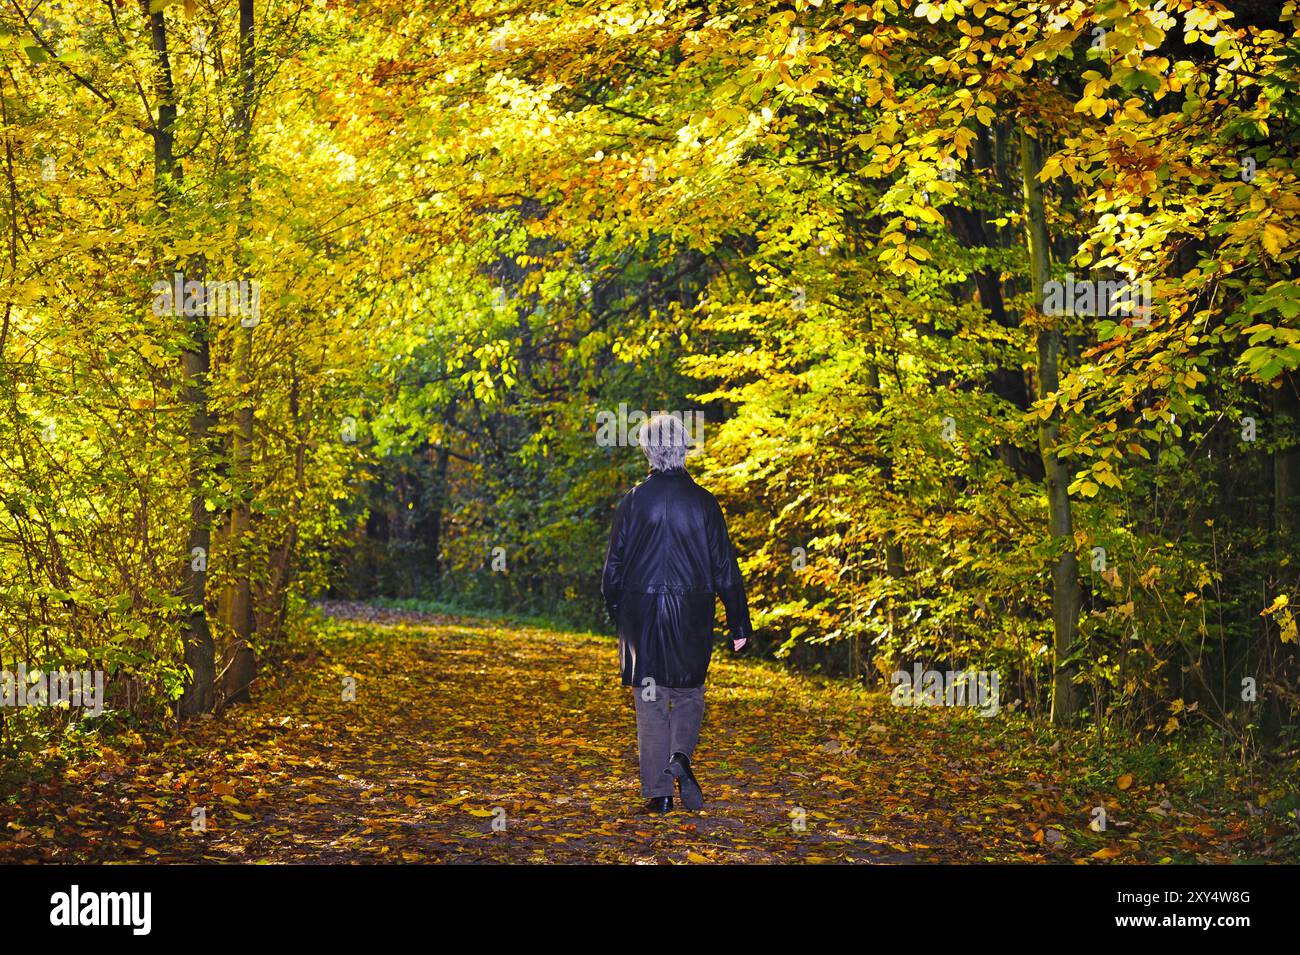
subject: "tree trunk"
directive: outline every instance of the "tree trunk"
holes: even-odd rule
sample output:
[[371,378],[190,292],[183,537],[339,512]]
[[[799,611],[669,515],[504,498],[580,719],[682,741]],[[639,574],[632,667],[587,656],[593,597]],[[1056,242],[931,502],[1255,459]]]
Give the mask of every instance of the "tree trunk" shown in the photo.
[[1296,428],[1300,425],[1300,397],[1297,393],[1297,376],[1291,373],[1284,373],[1279,388],[1272,391],[1274,431],[1280,438],[1279,444],[1273,455],[1274,525],[1277,543],[1284,547],[1295,541],[1298,523],[1297,514],[1300,509],[1300,444],[1295,439]]
[[[249,686],[256,677],[257,663],[251,641],[254,633],[254,611],[252,597],[253,556],[250,535],[251,458],[254,427],[254,417],[250,394],[253,326],[242,322],[233,331],[237,339],[235,370],[239,390],[232,442],[232,485],[236,496],[230,512],[228,543],[233,567],[228,624],[233,635],[232,656],[225,683],[226,702],[249,702]],[[251,162],[252,116],[255,81],[254,15],[253,0],[239,0],[239,82],[235,115],[237,163],[241,168],[243,191],[240,213],[240,238],[246,235],[252,211],[252,177]]]
[[429,546],[431,561],[432,580],[436,582],[441,580],[443,568],[441,555],[442,547],[442,526],[447,500],[447,474],[450,456],[445,446],[441,443],[431,449],[434,457],[433,476],[434,485],[429,520]]
[[[1069,662],[1076,644],[1081,595],[1068,489],[1070,481],[1069,466],[1056,454],[1062,413],[1058,403],[1050,416],[1040,422],[1039,437],[1049,509],[1049,533],[1060,553],[1054,562],[1052,574],[1052,604],[1054,628],[1054,665],[1051,714],[1053,725],[1073,723],[1078,713],[1078,699],[1073,681],[1074,666]],[[1059,360],[1064,338],[1060,328],[1047,328],[1040,311],[1049,271],[1049,246],[1040,176],[1042,158],[1039,143],[1022,129],[1020,133],[1021,170],[1024,187],[1027,237],[1030,259],[1033,303],[1041,321],[1037,339],[1038,398],[1044,399],[1059,389]]]
[[[207,318],[201,313],[186,317],[189,342],[181,357],[184,378],[180,403],[189,410],[188,437],[190,516],[179,594],[187,602],[182,630],[183,658],[188,671],[178,707],[181,717],[192,717],[213,709],[216,672],[215,646],[206,615],[206,574],[210,545],[210,520],[205,503],[205,477],[212,463],[208,394],[209,352]],[[174,152],[174,128],[177,112],[163,11],[151,13],[149,0],[141,0],[140,9],[149,23],[154,74],[153,85],[158,114],[153,128],[155,189],[162,215],[172,217],[182,171]]]

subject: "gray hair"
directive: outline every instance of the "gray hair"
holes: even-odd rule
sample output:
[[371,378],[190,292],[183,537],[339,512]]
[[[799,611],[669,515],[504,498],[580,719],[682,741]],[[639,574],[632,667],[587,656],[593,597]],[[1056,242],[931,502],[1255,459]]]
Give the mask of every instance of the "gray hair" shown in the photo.
[[674,414],[659,413],[651,417],[641,428],[638,434],[638,442],[648,459],[653,471],[663,471],[684,467],[687,450],[692,443],[688,432],[680,417]]

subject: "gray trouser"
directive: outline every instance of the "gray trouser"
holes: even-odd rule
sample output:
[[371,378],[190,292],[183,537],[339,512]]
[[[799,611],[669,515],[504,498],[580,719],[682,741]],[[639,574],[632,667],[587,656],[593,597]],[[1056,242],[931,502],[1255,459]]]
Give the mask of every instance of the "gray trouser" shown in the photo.
[[633,687],[637,724],[637,735],[640,767],[641,795],[647,798],[673,795],[673,777],[665,772],[669,758],[676,751],[692,757],[699,736],[704,710],[704,686],[687,689],[653,686],[653,700],[644,699],[651,691],[651,687]]

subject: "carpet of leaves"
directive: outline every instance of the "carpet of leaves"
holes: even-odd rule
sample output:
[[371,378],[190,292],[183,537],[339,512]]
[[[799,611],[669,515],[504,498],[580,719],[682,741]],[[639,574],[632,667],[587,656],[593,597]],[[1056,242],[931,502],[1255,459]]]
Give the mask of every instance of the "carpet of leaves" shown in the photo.
[[[335,602],[324,607],[331,619],[258,691],[256,701],[164,735],[123,734],[103,742],[95,754],[0,788],[0,862],[424,863],[429,862],[783,863],[1176,862],[1285,861],[1279,845],[1294,845],[1294,821],[1232,807],[1198,805],[1171,788],[1124,773],[1098,783],[1080,735],[1049,747],[1040,728],[1010,716],[982,720],[973,710],[892,707],[886,694],[719,655],[711,672],[704,729],[695,762],[708,801],[702,812],[640,817],[631,691],[618,685],[614,647],[610,638]],[[1090,828],[1103,805],[1108,819],[1104,832]],[[344,698],[346,678],[355,678],[355,702]],[[193,825],[200,807],[206,828]]]

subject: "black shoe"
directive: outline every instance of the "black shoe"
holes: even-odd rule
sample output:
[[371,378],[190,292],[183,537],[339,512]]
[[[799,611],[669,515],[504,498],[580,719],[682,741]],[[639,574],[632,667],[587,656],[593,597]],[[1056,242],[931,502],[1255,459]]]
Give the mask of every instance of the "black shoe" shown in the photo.
[[645,815],[666,814],[672,811],[673,807],[673,796],[650,797],[639,813]]
[[682,802],[686,809],[696,811],[702,808],[704,801],[702,791],[691,769],[689,758],[684,753],[676,752],[670,758],[666,772],[676,778]]

